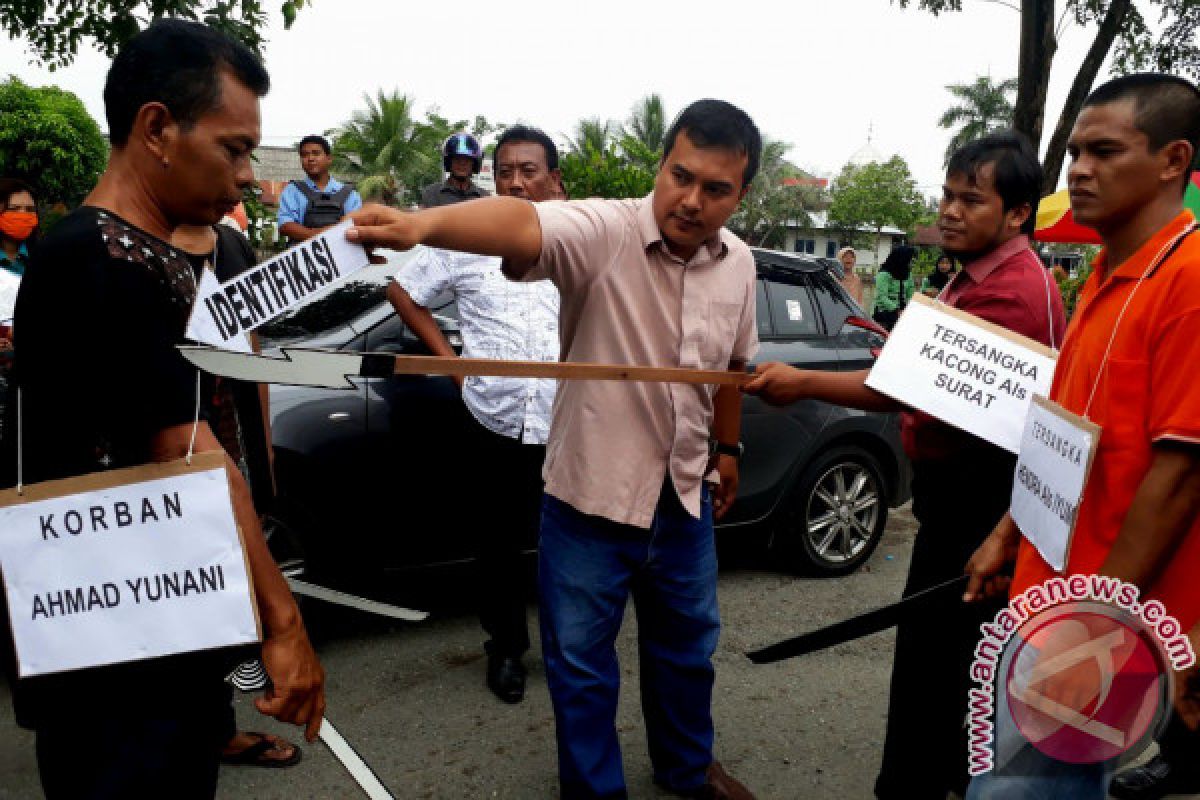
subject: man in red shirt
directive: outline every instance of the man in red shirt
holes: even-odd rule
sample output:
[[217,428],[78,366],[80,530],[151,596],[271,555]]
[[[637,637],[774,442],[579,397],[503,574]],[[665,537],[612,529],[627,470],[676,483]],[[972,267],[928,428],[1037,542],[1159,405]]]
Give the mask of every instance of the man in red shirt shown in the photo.
[[[1028,248],[1043,178],[1036,154],[1023,135],[998,132],[966,145],[953,155],[948,165],[938,221],[946,250],[966,265],[942,293],[943,302],[1052,347],[1060,343],[1065,325],[1061,297],[1037,256]],[[879,798],[945,797],[948,791],[963,792],[967,782],[966,736],[963,725],[967,712],[970,663],[981,623],[997,609],[966,607],[949,610],[936,626],[920,621],[898,626],[883,763],[874,791]],[[962,563],[1002,517],[1010,502],[1015,457],[1005,450],[917,411],[903,415],[903,441],[913,465],[913,512],[920,523],[904,593],[907,597],[961,575]],[[743,389],[779,406],[807,397],[867,410],[904,411],[899,403],[863,385],[869,372],[823,372],[798,370],[784,364],[766,363]]]
[[[1105,244],[1084,287],[1056,369],[1050,399],[1101,426],[1098,449],[1080,502],[1065,574],[1106,574],[1136,585],[1145,597],[1158,599],[1187,631],[1200,620],[1200,582],[1195,575],[1200,553],[1200,387],[1194,376],[1194,358],[1200,335],[1200,232],[1194,232],[1195,217],[1181,205],[1200,140],[1200,92],[1188,81],[1165,75],[1132,75],[1110,82],[1092,92],[1076,122],[1067,147],[1072,159],[1068,182],[1075,219],[1098,230]],[[1010,589],[1013,596],[1056,575],[1007,514],[966,565],[971,578],[966,599],[975,600],[1003,591],[1009,583],[1002,571],[1016,560]],[[1034,797],[1061,789],[1063,776],[1084,772],[1061,762],[1047,764],[1047,775],[997,778],[993,772],[972,783],[972,797]]]

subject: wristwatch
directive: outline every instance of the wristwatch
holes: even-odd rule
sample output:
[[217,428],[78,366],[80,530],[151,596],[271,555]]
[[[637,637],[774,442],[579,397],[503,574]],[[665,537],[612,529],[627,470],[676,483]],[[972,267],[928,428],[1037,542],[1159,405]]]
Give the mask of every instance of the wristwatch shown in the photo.
[[728,444],[720,442],[715,439],[709,439],[709,456],[720,454],[731,456],[740,460],[745,452],[744,444],[740,441],[734,444]]

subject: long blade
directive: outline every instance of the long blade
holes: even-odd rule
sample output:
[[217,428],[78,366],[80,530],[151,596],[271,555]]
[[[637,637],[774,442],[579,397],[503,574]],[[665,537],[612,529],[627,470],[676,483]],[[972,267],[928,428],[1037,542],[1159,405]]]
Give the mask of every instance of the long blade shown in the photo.
[[373,770],[325,717],[322,721],[319,731],[319,737],[354,779],[370,800],[395,800],[394,796],[384,785]]
[[757,664],[772,663],[823,649],[887,629],[908,618],[950,602],[962,602],[962,593],[969,576],[964,575],[912,595],[897,602],[808,633],[794,637],[746,654],[751,661]]
[[305,348],[283,348],[279,357],[243,353],[204,346],[183,345],[178,348],[187,360],[210,374],[251,382],[310,386],[335,389],[354,389],[350,377],[389,377],[395,375],[491,376],[568,380],[642,381],[738,386],[751,377],[745,373],[684,368],[555,362],[518,361],[431,356],[412,356],[387,353],[357,353]]
[[284,348],[281,357],[264,356],[251,353],[244,353],[204,346],[180,345],[179,350],[188,361],[208,373],[249,382],[312,386],[333,389],[355,389],[348,376],[360,376],[363,360],[362,354],[318,349]]
[[383,603],[292,578],[287,578],[288,585],[294,593],[311,597],[327,602],[386,617],[408,621],[422,621],[428,617],[428,612],[414,610]]

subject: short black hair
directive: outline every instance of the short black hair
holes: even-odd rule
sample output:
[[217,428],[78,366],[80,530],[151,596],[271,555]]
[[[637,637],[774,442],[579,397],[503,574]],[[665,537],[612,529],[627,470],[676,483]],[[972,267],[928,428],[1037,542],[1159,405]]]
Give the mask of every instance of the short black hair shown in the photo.
[[22,180],[15,178],[0,177],[0,210],[4,210],[7,206],[12,196],[21,192],[25,192],[34,198],[35,206],[37,203],[37,194],[31,185]]
[[[1200,151],[1200,89],[1184,78],[1160,73],[1141,73],[1123,76],[1110,81],[1093,90],[1084,102],[1084,108],[1128,100],[1134,101],[1134,126],[1148,137],[1150,148],[1156,151],[1173,141],[1184,140],[1191,144],[1193,151],[1193,166]],[[1191,169],[1184,176],[1185,191],[1190,181]]]
[[123,147],[127,142],[139,110],[147,103],[162,102],[184,129],[189,129],[201,116],[215,108],[220,100],[220,73],[228,69],[237,80],[261,97],[269,90],[269,75],[251,49],[221,32],[202,23],[164,18],[134,36],[120,49],[109,70],[103,93],[110,138],[114,147]]
[[716,147],[729,149],[747,156],[747,163],[743,175],[742,187],[747,186],[757,173],[761,156],[762,140],[759,130],[751,118],[742,110],[727,102],[715,99],[702,99],[692,103],[679,114],[672,123],[664,138],[664,159],[669,155],[680,132],[685,132],[691,142],[700,148]]
[[978,171],[983,165],[992,164],[995,189],[1002,199],[1004,211],[1009,211],[1025,204],[1030,205],[1030,215],[1020,230],[1029,235],[1034,233],[1043,180],[1043,170],[1033,146],[1024,134],[1014,131],[997,131],[967,143],[954,152],[947,163],[946,175],[960,174],[977,181]]
[[544,150],[548,169],[552,171],[558,169],[559,163],[559,156],[557,147],[552,139],[542,130],[532,126],[518,124],[505,129],[498,138],[493,151],[494,157],[498,155],[501,147],[507,144],[522,142],[540,144]]
[[326,155],[331,154],[331,145],[326,137],[319,135],[313,134],[303,137],[297,145],[297,152],[301,151],[305,145],[312,144],[316,144],[321,147]]

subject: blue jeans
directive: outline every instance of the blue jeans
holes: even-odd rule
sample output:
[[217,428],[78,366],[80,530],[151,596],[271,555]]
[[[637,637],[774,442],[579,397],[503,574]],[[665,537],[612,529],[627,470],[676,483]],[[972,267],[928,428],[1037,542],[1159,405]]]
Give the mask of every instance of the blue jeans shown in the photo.
[[542,648],[556,721],[561,798],[626,798],[625,782],[615,725],[620,679],[615,643],[629,595],[633,596],[638,622],[641,699],[655,781],[672,791],[688,791],[704,785],[706,768],[712,762],[713,730],[710,707],[714,675],[711,658],[716,648],[720,627],[716,594],[717,567],[710,494],[704,489],[701,519],[692,518],[682,506],[669,479],[660,497],[651,528],[647,530],[582,513],[549,495],[544,497],[538,572]]
[[1013,720],[1008,704],[1007,691],[997,691],[994,755],[996,765],[993,771],[974,777],[969,785],[965,800],[1105,800],[1114,771],[1112,762],[1093,764],[1071,764],[1045,755],[1026,739]]

